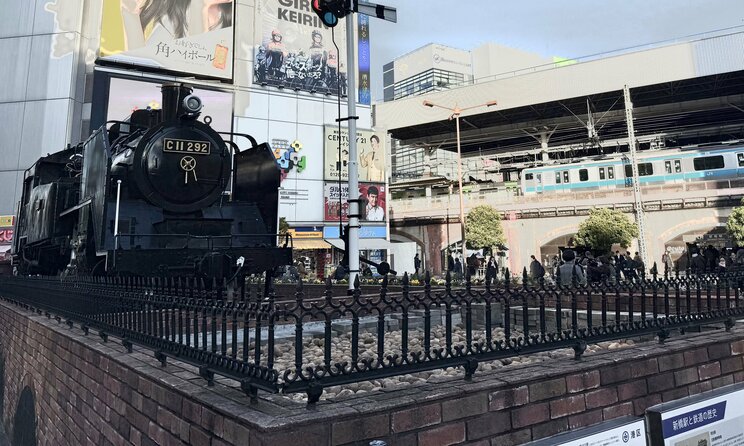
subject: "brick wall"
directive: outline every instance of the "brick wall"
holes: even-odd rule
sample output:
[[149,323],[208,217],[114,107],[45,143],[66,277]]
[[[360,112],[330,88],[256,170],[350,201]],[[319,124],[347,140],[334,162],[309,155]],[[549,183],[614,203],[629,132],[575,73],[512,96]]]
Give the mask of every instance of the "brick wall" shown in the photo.
[[582,361],[559,359],[532,365],[502,368],[496,373],[476,375],[471,383],[458,379],[416,387],[358,395],[336,401],[322,401],[312,409],[279,395],[260,394],[259,402],[252,405],[231,380],[218,379],[215,387],[208,387],[191,366],[172,361],[163,369],[148,350],[135,348],[134,353],[128,353],[115,338],[104,344],[94,332],[85,337],[78,327],[71,327],[4,302],[0,306],[0,347],[5,363],[2,421],[11,437],[19,394],[26,385],[34,391],[39,445],[153,445],[294,445],[367,445],[371,439],[382,439],[393,445],[514,445],[625,415],[641,415],[647,407],[744,380],[744,328],[673,337],[666,345],[642,344],[631,349],[611,350],[586,356]]

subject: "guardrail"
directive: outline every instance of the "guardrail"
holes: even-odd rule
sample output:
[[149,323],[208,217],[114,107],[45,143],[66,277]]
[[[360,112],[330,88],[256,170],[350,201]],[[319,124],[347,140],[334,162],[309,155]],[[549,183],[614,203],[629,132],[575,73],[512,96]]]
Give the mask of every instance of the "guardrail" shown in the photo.
[[[643,204],[645,210],[650,212],[667,210],[739,206],[744,195],[740,194],[697,196],[682,198],[675,198],[650,200],[644,199]],[[592,209],[599,206],[590,204],[580,205],[561,206],[557,201],[548,206],[531,208],[529,202],[523,203],[521,208],[510,210],[500,210],[504,219],[541,218],[564,216],[573,216],[588,215]],[[409,199],[405,206],[396,201],[391,210],[391,222],[398,222],[423,218],[429,220],[438,218],[432,215],[432,211],[443,211],[456,209],[457,200],[452,206],[443,207],[438,199],[429,200],[420,197],[419,199]],[[635,204],[631,201],[623,202],[610,202],[604,201],[601,206],[632,213]],[[466,200],[466,208],[476,205],[488,203],[487,196],[478,195],[476,200],[471,197]],[[414,215],[418,210],[426,212],[425,216],[418,217]],[[443,213],[439,218],[444,219],[448,217],[455,219],[455,215],[450,216]],[[406,216],[396,217],[398,213]]]
[[251,296],[242,289],[227,290],[218,284],[205,284],[194,279],[154,279],[106,277],[71,278],[29,277],[0,277],[0,297],[73,326],[77,322],[86,334],[94,327],[105,341],[116,335],[128,350],[134,343],[151,348],[164,366],[169,356],[199,366],[199,373],[212,385],[216,373],[239,381],[243,390],[254,400],[259,390],[275,393],[307,392],[309,403],[317,402],[327,387],[451,367],[463,367],[466,381],[474,375],[481,363],[554,349],[573,348],[577,360],[591,343],[655,334],[662,343],[673,331],[708,325],[733,326],[736,318],[744,316],[741,291],[744,286],[744,274],[740,272],[669,277],[649,276],[634,282],[552,285],[531,284],[525,270],[522,284],[516,284],[506,271],[505,279],[479,287],[467,280],[462,288],[455,288],[449,276],[441,289],[426,274],[421,287],[414,287],[406,275],[400,292],[389,292],[385,277],[377,294],[363,296],[358,283],[352,295],[333,296],[330,280],[323,299],[306,302],[300,281],[292,300],[280,303],[270,286],[266,295]]

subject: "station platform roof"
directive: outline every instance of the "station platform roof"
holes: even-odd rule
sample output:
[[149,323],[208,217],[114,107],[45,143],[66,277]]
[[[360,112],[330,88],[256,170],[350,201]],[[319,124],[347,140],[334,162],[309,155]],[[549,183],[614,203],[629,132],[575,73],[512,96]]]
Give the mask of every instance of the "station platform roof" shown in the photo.
[[592,143],[586,126],[590,109],[598,137],[603,141],[622,139],[627,136],[623,87],[629,85],[634,108],[634,122],[637,135],[672,135],[682,129],[688,134],[717,134],[722,138],[744,131],[744,54],[740,50],[744,45],[744,30],[597,59],[564,66],[542,68],[454,89],[382,103],[375,106],[375,127],[387,129],[402,145],[431,146],[446,150],[456,150],[454,121],[448,119],[451,113],[444,109],[424,107],[424,99],[448,108],[458,105],[463,108],[496,100],[499,105],[468,110],[461,114],[462,152],[499,153],[535,149],[540,132],[550,134],[549,146]]

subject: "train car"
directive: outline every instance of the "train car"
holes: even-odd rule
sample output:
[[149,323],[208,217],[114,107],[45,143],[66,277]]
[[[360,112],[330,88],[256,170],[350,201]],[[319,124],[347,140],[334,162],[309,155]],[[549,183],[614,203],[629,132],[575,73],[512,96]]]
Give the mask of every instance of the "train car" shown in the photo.
[[[699,147],[638,153],[637,158],[640,185],[648,185],[728,179],[734,179],[744,174],[744,145],[735,144],[712,147]],[[623,155],[595,158],[577,163],[560,164],[524,169],[521,176],[521,190],[524,195],[625,188],[632,186],[632,169],[629,158]]]
[[[146,276],[171,276],[192,274],[216,278],[264,272],[291,263],[291,248],[278,237],[278,195],[280,172],[268,144],[259,144],[249,135],[217,132],[211,128],[209,116],[199,121],[202,103],[185,84],[163,85],[162,110],[137,110],[125,121],[111,122],[95,131],[84,143],[41,158],[25,172],[13,247],[13,262],[19,274],[120,274]],[[241,152],[233,141],[238,138],[250,140],[251,148]]]

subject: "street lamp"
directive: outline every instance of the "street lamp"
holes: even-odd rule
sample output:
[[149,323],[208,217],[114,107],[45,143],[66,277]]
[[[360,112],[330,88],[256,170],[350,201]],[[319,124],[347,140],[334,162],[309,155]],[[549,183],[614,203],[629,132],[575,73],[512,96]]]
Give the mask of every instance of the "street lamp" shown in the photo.
[[491,101],[481,104],[465,108],[461,108],[456,105],[452,108],[436,104],[428,100],[424,100],[423,105],[431,108],[436,107],[450,111],[452,113],[449,118],[450,120],[455,119],[456,123],[457,155],[458,153],[457,163],[458,171],[459,201],[459,205],[461,229],[461,236],[462,244],[461,249],[462,253],[463,269],[466,269],[466,247],[465,228],[464,205],[462,178],[460,131],[460,126],[459,122],[460,114],[464,111],[484,106],[489,107],[497,105],[497,101]]

